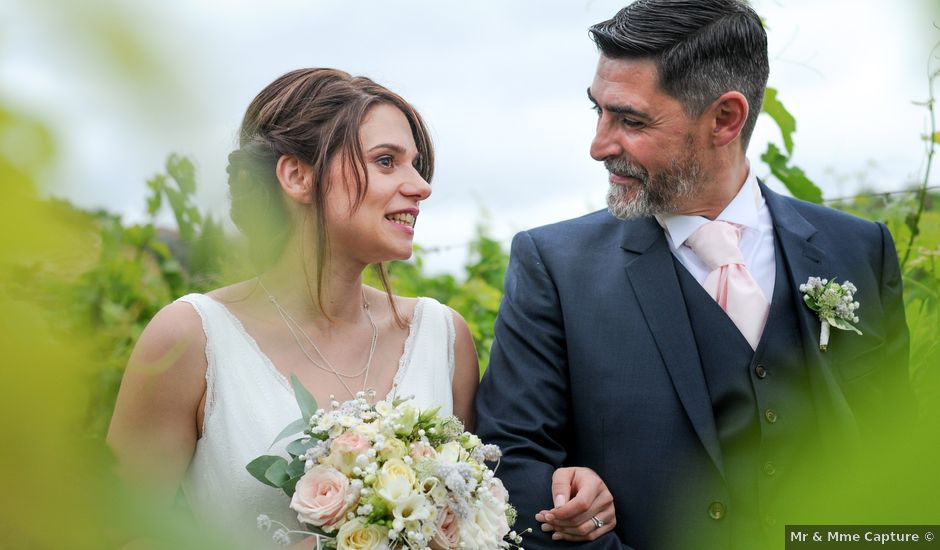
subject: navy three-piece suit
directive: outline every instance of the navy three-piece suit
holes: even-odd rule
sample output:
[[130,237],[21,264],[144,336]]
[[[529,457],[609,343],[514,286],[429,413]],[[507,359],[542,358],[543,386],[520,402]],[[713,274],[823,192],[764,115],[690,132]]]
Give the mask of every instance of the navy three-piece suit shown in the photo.
[[[520,514],[516,529],[534,528],[524,541],[525,548],[659,549],[666,548],[761,548],[765,541],[782,542],[782,523],[800,495],[788,494],[788,488],[805,487],[821,449],[852,454],[868,436],[888,427],[882,411],[911,407],[907,377],[908,335],[903,310],[900,273],[893,242],[885,226],[777,194],[761,186],[774,225],[776,278],[768,321],[758,348],[753,351],[734,324],[673,255],[660,225],[652,218],[622,221],[604,211],[518,234],[514,239],[490,362],[477,396],[478,433],[485,442],[498,444],[505,454],[496,474],[504,481]],[[587,544],[553,542],[532,518],[537,511],[551,508],[551,475],[557,467],[589,466],[603,478],[614,497],[618,521],[615,531]],[[818,350],[820,319],[803,304],[799,287],[812,275],[856,284],[860,335],[833,330],[828,353]]]

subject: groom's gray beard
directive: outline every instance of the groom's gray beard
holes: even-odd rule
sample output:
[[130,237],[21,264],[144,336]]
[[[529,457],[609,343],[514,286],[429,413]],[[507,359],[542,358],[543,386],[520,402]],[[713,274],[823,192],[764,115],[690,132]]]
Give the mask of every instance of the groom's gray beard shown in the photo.
[[625,220],[678,212],[680,203],[697,195],[696,182],[700,182],[701,169],[690,143],[684,163],[675,158],[668,168],[651,178],[646,170],[637,164],[618,158],[607,159],[604,163],[608,171],[614,174],[637,179],[640,183],[634,198],[630,200],[628,187],[611,183],[607,195],[608,209],[613,216]]

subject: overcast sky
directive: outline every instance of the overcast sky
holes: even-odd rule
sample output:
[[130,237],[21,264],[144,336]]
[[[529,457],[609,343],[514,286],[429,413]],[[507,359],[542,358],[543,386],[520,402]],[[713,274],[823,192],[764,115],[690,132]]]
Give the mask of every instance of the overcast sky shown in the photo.
[[[198,166],[199,202],[224,217],[226,212],[225,163],[244,109],[255,94],[280,74],[297,67],[328,66],[371,77],[412,101],[429,123],[438,153],[433,195],[422,210],[415,241],[426,247],[444,247],[426,262],[430,269],[458,271],[466,256],[466,244],[485,210],[494,236],[508,240],[518,230],[580,215],[603,206],[607,174],[588,154],[595,118],[585,94],[598,56],[586,32],[589,25],[608,18],[624,5],[623,0],[421,1],[280,0],[256,1],[208,0],[98,0],[70,5],[52,0],[15,0],[0,7],[0,93],[6,101],[47,121],[57,137],[59,161],[43,178],[48,190],[86,207],[105,207],[136,220],[143,216],[146,178],[159,171],[171,150],[191,156]],[[911,102],[927,99],[927,54],[937,32],[918,0],[758,0],[755,5],[768,24],[771,62],[770,83],[796,118],[795,160],[830,198],[853,193],[861,187],[891,190],[903,188],[922,176],[926,111]],[[759,121],[749,152],[753,166],[761,177],[770,172],[758,159],[768,141],[781,142],[770,119]],[[115,63],[133,66],[130,74],[110,69]]]

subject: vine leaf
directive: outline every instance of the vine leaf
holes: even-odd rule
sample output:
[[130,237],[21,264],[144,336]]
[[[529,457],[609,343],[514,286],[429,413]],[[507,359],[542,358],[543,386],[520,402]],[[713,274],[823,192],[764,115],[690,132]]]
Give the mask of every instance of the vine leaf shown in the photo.
[[763,103],[762,111],[766,113],[775,121],[781,132],[787,154],[792,156],[793,148],[793,139],[792,135],[796,130],[796,121],[792,114],[787,110],[777,96],[777,91],[775,88],[767,87]]
[[770,168],[773,175],[783,182],[792,195],[799,199],[819,204],[822,203],[822,193],[819,187],[812,182],[799,167],[789,165],[789,157],[783,154],[775,144],[769,143],[766,152],[760,157]]

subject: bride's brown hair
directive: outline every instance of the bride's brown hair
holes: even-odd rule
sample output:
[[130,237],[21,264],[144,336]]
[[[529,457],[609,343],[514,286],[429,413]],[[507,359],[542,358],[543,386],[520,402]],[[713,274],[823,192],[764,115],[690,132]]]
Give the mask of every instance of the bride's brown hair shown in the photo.
[[[323,277],[329,256],[324,197],[332,184],[328,175],[331,161],[336,157],[344,163],[340,172],[351,178],[355,190],[353,208],[359,208],[367,190],[366,165],[359,139],[359,131],[366,113],[375,105],[388,104],[398,108],[408,120],[418,152],[414,167],[427,182],[432,180],[434,160],[432,143],[423,120],[411,105],[398,95],[365,77],[354,77],[343,71],[325,68],[291,70],[263,89],[248,106],[241,125],[238,148],[230,154],[227,170],[231,199],[231,219],[248,240],[251,259],[258,270],[269,267],[280,257],[293,230],[276,174],[277,161],[283,155],[293,156],[309,166],[313,171],[312,203],[316,225],[316,296],[310,295],[319,308],[322,302]],[[380,263],[375,266],[397,322],[404,324],[392,298],[385,266]]]

